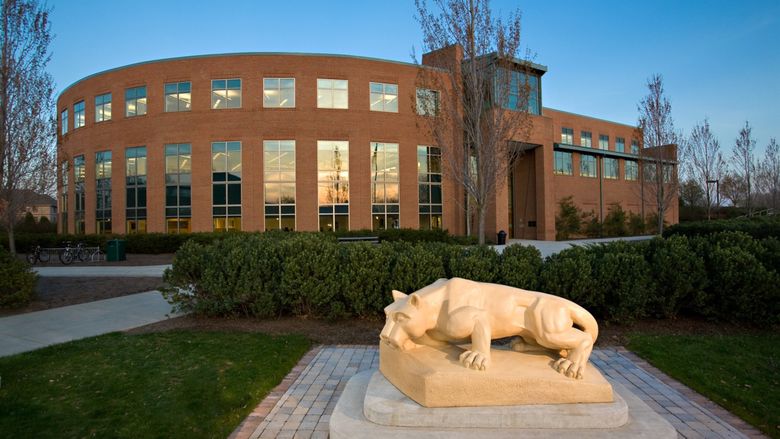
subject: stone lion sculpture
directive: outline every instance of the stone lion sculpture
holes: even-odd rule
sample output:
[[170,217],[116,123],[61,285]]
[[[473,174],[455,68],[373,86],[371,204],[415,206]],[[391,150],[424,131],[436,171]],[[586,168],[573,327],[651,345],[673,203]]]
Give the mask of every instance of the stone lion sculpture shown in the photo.
[[513,350],[520,351],[544,348],[560,351],[561,356],[553,365],[554,369],[568,377],[581,379],[598,333],[598,324],[589,312],[575,303],[557,296],[495,284],[477,282],[459,278],[439,280],[409,295],[393,290],[394,302],[385,308],[386,322],[380,336],[381,342],[401,350],[410,350],[419,345],[439,346],[445,344],[471,342],[471,348],[460,355],[459,361],[467,368],[481,370],[489,369],[491,358],[491,340],[499,338],[517,336],[510,345]]

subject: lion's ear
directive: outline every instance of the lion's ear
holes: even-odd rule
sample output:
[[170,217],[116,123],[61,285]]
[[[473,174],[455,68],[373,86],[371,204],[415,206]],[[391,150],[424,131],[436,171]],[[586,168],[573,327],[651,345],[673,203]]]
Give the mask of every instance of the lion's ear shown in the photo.
[[395,302],[396,301],[406,298],[408,296],[404,293],[396,290],[392,290],[392,296]]
[[414,293],[412,294],[411,294],[409,299],[409,303],[416,308],[419,308],[421,300],[422,300],[419,296],[418,294]]

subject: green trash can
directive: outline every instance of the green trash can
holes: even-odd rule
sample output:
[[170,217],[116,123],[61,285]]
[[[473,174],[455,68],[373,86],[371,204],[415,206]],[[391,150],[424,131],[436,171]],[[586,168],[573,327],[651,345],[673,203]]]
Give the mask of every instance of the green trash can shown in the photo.
[[106,261],[122,261],[126,260],[126,256],[125,252],[126,240],[114,239],[107,242],[106,257]]

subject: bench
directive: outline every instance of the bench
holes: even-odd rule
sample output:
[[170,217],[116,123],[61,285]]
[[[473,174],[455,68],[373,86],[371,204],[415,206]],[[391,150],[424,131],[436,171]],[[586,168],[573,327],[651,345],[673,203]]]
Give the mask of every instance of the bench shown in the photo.
[[364,242],[368,242],[372,244],[379,244],[380,238],[376,236],[350,236],[348,237],[339,237],[338,240],[339,243],[347,243]]

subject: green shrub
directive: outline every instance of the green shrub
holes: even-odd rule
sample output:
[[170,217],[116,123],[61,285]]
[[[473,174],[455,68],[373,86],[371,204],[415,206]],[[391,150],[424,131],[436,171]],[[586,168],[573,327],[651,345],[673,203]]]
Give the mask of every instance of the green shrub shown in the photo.
[[628,218],[628,223],[627,227],[630,235],[634,236],[643,235],[646,233],[646,227],[645,222],[641,215],[629,211]]
[[682,308],[694,312],[703,305],[707,276],[703,257],[699,256],[691,247],[687,238],[683,236],[675,236],[668,239],[656,238],[650,241],[646,249],[646,255],[655,284],[654,293],[650,295],[648,305],[650,314],[667,318],[675,318]]
[[608,211],[603,223],[603,230],[604,236],[625,236],[629,233],[626,225],[627,215],[619,203],[614,203],[609,206]]
[[567,298],[592,311],[603,308],[603,290],[597,288],[592,276],[592,255],[587,248],[575,246],[548,257],[542,267],[539,280],[539,286],[541,291]]
[[442,260],[440,256],[430,251],[426,246],[418,244],[414,245],[404,242],[391,242],[383,245],[391,246],[394,259],[390,266],[389,289],[393,289],[408,293],[415,291],[431,283],[440,278],[444,278],[446,274]]
[[768,270],[773,270],[780,275],[780,239],[773,237],[762,239],[761,244],[764,249],[764,255],[763,259],[764,265]]
[[343,292],[345,301],[349,306],[349,311],[354,315],[362,317],[381,315],[385,306],[392,302],[390,291],[388,287],[390,273],[388,269],[394,259],[391,246],[385,245],[378,246],[367,243],[357,243],[341,246],[342,270],[344,277],[344,288]]
[[451,276],[482,282],[495,282],[499,279],[500,260],[500,256],[491,246],[481,245],[462,248],[459,254],[449,261]]
[[537,290],[539,282],[539,276],[542,266],[542,260],[540,251],[536,248],[532,246],[524,246],[516,244],[505,247],[500,259],[499,279],[501,283],[518,288],[529,290]]
[[591,212],[583,217],[583,227],[585,236],[589,238],[599,238],[603,236],[603,226],[594,212]]
[[593,258],[593,282],[602,291],[599,295],[604,297],[600,314],[604,319],[615,322],[629,322],[644,315],[647,301],[653,287],[648,264],[641,253],[626,246],[615,246],[608,244],[603,246],[603,251],[594,253],[601,253],[600,257]]
[[727,219],[720,220],[683,222],[664,229],[664,236],[679,235],[693,236],[706,235],[719,232],[730,231],[737,231],[745,233],[757,239],[772,237],[780,238],[780,216],[760,216],[762,217]]
[[566,240],[579,234],[581,229],[582,213],[578,207],[574,204],[572,195],[562,198],[559,202],[559,211],[555,218],[556,236],[556,240]]
[[16,308],[26,306],[33,299],[35,292],[35,287],[37,276],[28,264],[18,259],[0,247],[0,308]]

